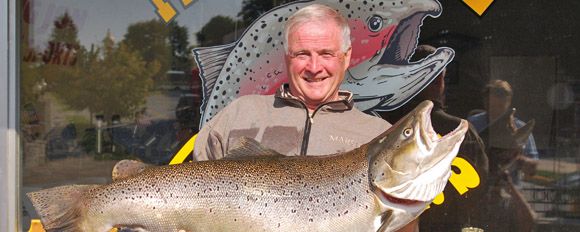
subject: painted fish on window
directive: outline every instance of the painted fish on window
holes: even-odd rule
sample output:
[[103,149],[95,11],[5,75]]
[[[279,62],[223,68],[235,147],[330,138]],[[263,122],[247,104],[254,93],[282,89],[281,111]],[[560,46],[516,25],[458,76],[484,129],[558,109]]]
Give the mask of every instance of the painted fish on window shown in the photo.
[[438,17],[442,11],[440,3],[435,0],[363,1],[348,0],[313,0],[291,2],[268,11],[254,21],[236,42],[219,46],[197,48],[193,50],[203,83],[204,95],[200,127],[214,116],[230,102],[240,96],[252,94],[273,94],[280,85],[288,80],[284,61],[283,32],[285,23],[290,15],[303,7],[315,3],[327,5],[339,11],[348,21],[351,29],[352,51],[350,66],[341,87],[354,93],[354,99],[358,109],[368,112],[393,110],[404,104],[430,83],[454,57],[454,51],[449,48],[440,48],[432,55],[418,62],[412,63],[408,61],[416,46],[422,22],[427,16]]

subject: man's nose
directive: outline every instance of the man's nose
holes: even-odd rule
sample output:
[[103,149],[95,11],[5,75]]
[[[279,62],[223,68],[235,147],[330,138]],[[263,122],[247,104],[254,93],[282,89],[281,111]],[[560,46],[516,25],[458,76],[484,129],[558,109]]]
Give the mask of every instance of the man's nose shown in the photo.
[[317,73],[321,71],[322,70],[322,66],[320,61],[320,57],[319,56],[315,54],[316,55],[312,55],[307,65],[307,71],[311,72],[312,73]]

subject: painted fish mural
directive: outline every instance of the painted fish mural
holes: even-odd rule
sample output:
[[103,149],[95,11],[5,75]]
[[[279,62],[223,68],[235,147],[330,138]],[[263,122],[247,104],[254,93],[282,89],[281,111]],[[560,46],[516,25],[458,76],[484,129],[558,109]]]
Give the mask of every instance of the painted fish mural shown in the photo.
[[408,61],[416,46],[422,21],[427,17],[438,17],[442,11],[440,3],[434,0],[373,1],[341,0],[312,0],[310,1],[296,1],[277,7],[262,15],[249,26],[238,41],[226,45],[197,48],[193,50],[203,83],[204,102],[201,107],[200,127],[214,116],[230,102],[240,96],[251,94],[273,94],[281,84],[287,82],[286,68],[284,63],[283,32],[284,25],[290,15],[305,6],[315,3],[327,5],[339,11],[348,21],[351,29],[352,51],[350,66],[341,88],[353,91],[357,109],[368,112],[393,110],[404,104],[431,82],[454,57],[454,51],[449,48],[439,48],[436,53],[416,63],[412,63]]
[[[469,125],[464,119],[454,131],[440,138],[433,130],[429,117],[433,104],[427,100],[388,130],[368,143],[352,151],[326,156],[308,156],[286,157],[273,151],[263,149],[254,141],[240,145],[239,151],[254,158],[205,161],[158,167],[152,167],[126,162],[115,167],[117,178],[109,185],[81,185],[56,187],[27,194],[38,212],[47,231],[98,231],[102,232],[114,227],[126,228],[132,231],[375,231],[393,231],[407,224],[421,213],[425,208],[443,189],[450,175],[450,166]],[[124,173],[122,169],[129,169],[130,174]],[[264,152],[272,155],[259,157]]]

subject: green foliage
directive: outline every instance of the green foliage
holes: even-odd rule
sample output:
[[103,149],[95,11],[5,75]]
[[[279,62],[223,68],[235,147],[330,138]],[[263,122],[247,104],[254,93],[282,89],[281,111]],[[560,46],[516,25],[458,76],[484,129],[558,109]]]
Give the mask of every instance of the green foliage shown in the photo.
[[196,36],[199,46],[210,46],[219,45],[223,44],[223,37],[226,35],[235,31],[236,23],[229,17],[221,16],[219,15],[214,17],[206,24],[202,27],[200,31],[196,33]]
[[143,60],[148,65],[156,63],[160,64],[160,68],[154,75],[155,79],[158,80],[165,77],[168,70],[179,70],[187,73],[191,70],[192,62],[188,40],[188,31],[186,27],[180,26],[174,22],[167,24],[160,20],[149,20],[151,21],[140,22],[130,25],[126,33],[122,42],[131,51],[135,51]]
[[62,16],[58,17],[54,23],[54,27],[52,32],[50,41],[64,43],[70,45],[74,45],[74,47],[79,47],[78,30],[71,17],[66,11]]
[[168,24],[169,28],[169,41],[172,53],[171,66],[171,70],[181,70],[187,72],[188,74],[192,67],[191,49],[193,48],[189,45],[189,34],[188,29],[184,26],[179,26],[174,20]]
[[158,72],[160,65],[156,62],[147,65],[136,52],[129,51],[123,43],[113,49],[107,54],[101,54],[100,50],[92,47],[90,51],[82,49],[78,55],[79,59],[76,66],[65,66],[47,65],[43,66],[43,72],[48,74],[50,88],[61,102],[73,110],[82,110],[87,109],[92,113],[104,114],[107,118],[114,114],[125,116],[131,115],[145,103],[145,99],[153,84],[152,74]]
[[268,11],[273,8],[288,2],[290,2],[293,0],[274,0],[270,1],[258,0],[244,0],[242,3],[242,8],[238,15],[242,17],[242,22],[244,26],[248,26],[255,20],[260,16]]

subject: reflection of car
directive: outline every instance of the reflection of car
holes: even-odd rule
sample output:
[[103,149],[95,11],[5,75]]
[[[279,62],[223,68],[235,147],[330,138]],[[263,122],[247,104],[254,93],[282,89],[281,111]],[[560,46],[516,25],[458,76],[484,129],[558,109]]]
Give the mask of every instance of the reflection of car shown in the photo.
[[176,120],[155,120],[146,125],[132,124],[126,126],[116,127],[110,130],[112,140],[114,144],[124,147],[127,152],[138,157],[147,163],[160,164],[168,164],[175,153],[180,147],[181,143],[177,138],[178,129]]
[[197,128],[199,124],[200,114],[200,96],[196,94],[191,94],[182,94],[179,99],[175,111],[176,117],[181,126],[185,128]]
[[81,152],[78,145],[77,140],[77,133],[75,125],[71,123],[64,127],[56,127],[50,130],[46,136],[46,144],[45,148],[46,158],[49,159],[64,158],[70,156],[80,156]]

